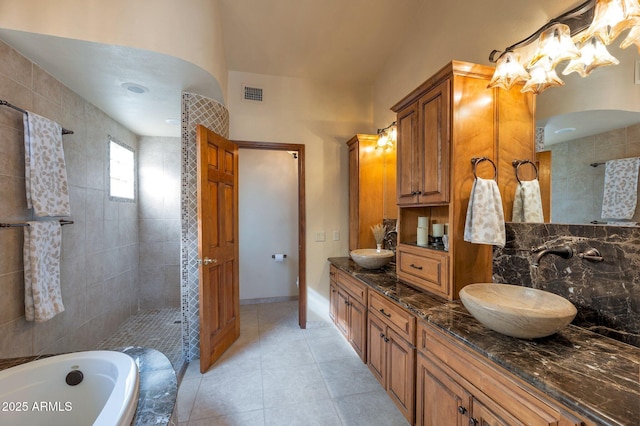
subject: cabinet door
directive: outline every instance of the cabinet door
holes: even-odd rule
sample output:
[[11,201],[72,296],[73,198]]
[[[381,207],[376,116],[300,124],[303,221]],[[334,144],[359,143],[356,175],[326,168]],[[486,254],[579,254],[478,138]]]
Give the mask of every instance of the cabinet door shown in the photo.
[[360,198],[359,167],[359,144],[357,141],[349,146],[349,250],[360,248],[360,219],[359,202]]
[[386,351],[387,383],[387,392],[411,425],[414,421],[415,389],[415,347],[407,342],[389,327],[387,327],[387,334],[388,339]]
[[418,102],[419,114],[419,152],[417,160],[420,171],[420,181],[418,187],[418,203],[445,203],[449,201],[450,161],[450,119],[451,115],[450,106],[450,80],[446,80],[423,95]]
[[341,287],[337,287],[337,308],[336,310],[337,314],[337,318],[336,325],[343,335],[348,338],[349,323],[349,295]]
[[469,424],[473,426],[523,426],[526,425],[498,406],[493,403],[491,409],[473,397],[472,404],[472,413]]
[[431,426],[454,425],[461,426],[469,424],[468,414],[471,403],[471,395],[454,381],[432,362],[420,353],[417,363],[416,404],[416,426]]
[[331,280],[330,285],[330,313],[329,311],[330,316],[334,323],[337,323],[337,319],[338,297],[338,292],[335,284]]
[[416,197],[419,167],[416,162],[418,154],[418,113],[417,102],[397,113],[397,202],[399,205],[415,203]]
[[350,298],[349,303],[349,341],[356,352],[363,361],[366,362],[366,333],[367,335],[366,309],[364,305]]
[[368,319],[368,350],[367,365],[374,376],[385,388],[385,357],[386,355],[385,350],[386,346],[385,341],[385,332],[386,326],[377,318],[373,314],[369,314]]

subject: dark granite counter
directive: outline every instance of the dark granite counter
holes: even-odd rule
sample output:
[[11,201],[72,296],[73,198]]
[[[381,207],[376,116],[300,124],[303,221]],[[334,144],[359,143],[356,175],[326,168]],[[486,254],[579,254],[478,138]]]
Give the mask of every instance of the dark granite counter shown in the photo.
[[393,267],[375,271],[360,268],[349,257],[329,258],[332,264],[356,277],[373,289],[385,295],[421,318],[438,327],[481,355],[486,357],[574,411],[597,424],[631,426],[640,424],[640,349],[573,325],[567,327],[559,333],[542,339],[524,340],[508,337],[487,329],[471,316],[459,301],[450,302],[411,287],[397,280]]
[[[138,366],[140,381],[138,404],[131,426],[157,425],[168,426],[176,423],[172,417],[176,401],[178,389],[176,375],[170,362],[165,355],[155,349],[140,347],[127,347],[116,350],[127,354],[133,358]],[[51,355],[36,356],[6,359],[0,360],[0,370],[37,360]]]

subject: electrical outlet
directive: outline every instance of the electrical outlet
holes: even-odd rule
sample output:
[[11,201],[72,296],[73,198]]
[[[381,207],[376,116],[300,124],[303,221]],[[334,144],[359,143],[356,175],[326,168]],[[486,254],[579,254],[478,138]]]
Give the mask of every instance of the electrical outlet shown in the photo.
[[318,242],[322,242],[326,241],[326,233],[323,231],[319,232],[316,232],[315,241]]
[[340,232],[338,230],[334,230],[333,233],[333,240],[335,241],[339,241],[340,239]]

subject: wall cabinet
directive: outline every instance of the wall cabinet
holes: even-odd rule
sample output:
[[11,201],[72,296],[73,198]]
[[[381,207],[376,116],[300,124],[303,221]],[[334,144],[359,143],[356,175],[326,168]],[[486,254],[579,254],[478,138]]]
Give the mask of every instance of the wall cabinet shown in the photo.
[[431,325],[420,322],[418,326],[418,347],[416,387],[416,425],[430,425],[437,426],[445,424],[469,425],[583,425],[582,421],[565,409],[507,371],[473,353]]
[[415,409],[415,317],[398,306],[372,291],[369,295],[368,335],[368,367],[409,422],[413,425]]
[[[497,165],[496,179],[502,196],[505,219],[510,221],[517,180],[511,162],[515,159],[534,159],[534,99],[532,93],[522,94],[517,86],[510,91],[486,88],[495,69],[491,67],[452,61],[391,108],[397,113],[398,131],[397,156],[398,160],[397,181],[398,225],[397,272],[400,279],[451,300],[457,298],[459,290],[466,285],[475,282],[490,282],[492,273],[492,246],[466,243],[463,237],[467,206],[474,178],[471,158],[476,157],[488,157]],[[417,225],[419,216],[429,216],[432,223],[448,223],[449,250],[444,252],[443,247],[417,246]],[[494,170],[487,161],[478,166],[478,177],[488,178],[494,177]],[[425,262],[440,269],[436,277],[426,265],[419,265],[416,261]]]
[[366,307],[367,293],[366,285],[360,282],[343,271],[339,271],[332,265],[329,273],[335,273],[336,278],[335,283],[330,282],[330,312],[333,316],[332,319],[337,327],[349,342],[360,358],[365,362],[367,354],[366,348],[367,342],[366,334],[367,320],[367,311]]
[[347,142],[349,153],[349,250],[360,248],[376,248],[376,243],[371,230],[372,225],[383,223],[383,219],[397,219],[396,196],[396,154],[395,147],[377,147],[378,135],[357,134]]

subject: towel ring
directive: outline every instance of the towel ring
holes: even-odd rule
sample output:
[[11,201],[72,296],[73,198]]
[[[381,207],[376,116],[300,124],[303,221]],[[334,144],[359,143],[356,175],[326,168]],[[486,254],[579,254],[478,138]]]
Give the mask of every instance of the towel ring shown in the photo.
[[516,177],[518,182],[521,183],[521,181],[518,174],[519,168],[521,166],[524,164],[529,164],[533,167],[535,172],[535,176],[534,180],[537,180],[539,176],[537,166],[532,161],[528,160],[513,160],[512,164],[515,169],[515,171]]
[[473,172],[474,176],[476,179],[478,178],[476,170],[477,165],[481,162],[486,161],[490,162],[490,163],[493,167],[494,171],[494,175],[493,179],[496,180],[497,176],[497,168],[495,164],[490,158],[486,157],[474,157],[470,160],[473,166]]

